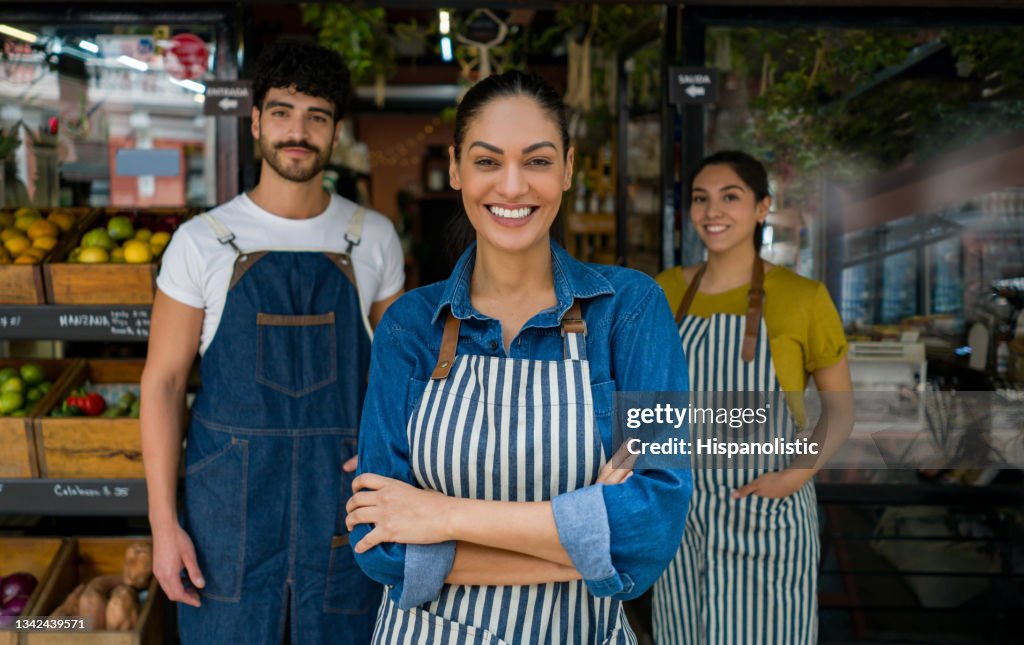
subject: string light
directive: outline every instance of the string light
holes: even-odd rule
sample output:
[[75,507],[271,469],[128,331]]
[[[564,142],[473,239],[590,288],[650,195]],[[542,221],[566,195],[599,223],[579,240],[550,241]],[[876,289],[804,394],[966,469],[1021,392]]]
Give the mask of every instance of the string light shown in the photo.
[[369,155],[371,166],[398,167],[406,168],[417,165],[420,161],[411,159],[410,156],[419,151],[427,140],[427,136],[434,132],[435,126],[440,125],[441,121],[440,117],[433,117],[430,123],[426,124],[421,131],[401,142],[393,145],[386,149],[373,151]]

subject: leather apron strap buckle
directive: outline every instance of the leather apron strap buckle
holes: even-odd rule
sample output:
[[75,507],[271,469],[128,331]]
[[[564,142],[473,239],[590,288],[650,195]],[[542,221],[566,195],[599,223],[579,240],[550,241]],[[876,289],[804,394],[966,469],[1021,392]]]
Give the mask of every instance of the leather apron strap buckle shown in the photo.
[[431,376],[431,380],[442,380],[448,377],[455,359],[461,323],[449,310],[447,316],[437,363]]

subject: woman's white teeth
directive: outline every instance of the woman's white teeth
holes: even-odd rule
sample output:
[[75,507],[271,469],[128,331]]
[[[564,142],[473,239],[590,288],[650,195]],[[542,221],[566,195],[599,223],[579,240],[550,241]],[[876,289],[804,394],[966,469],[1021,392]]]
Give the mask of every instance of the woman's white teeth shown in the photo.
[[708,232],[714,233],[718,233],[723,231],[727,229],[728,227],[724,225],[709,225],[705,227]]
[[533,210],[529,207],[525,207],[514,209],[508,209],[496,206],[492,206],[488,208],[493,214],[499,217],[506,218],[519,219],[527,217]]

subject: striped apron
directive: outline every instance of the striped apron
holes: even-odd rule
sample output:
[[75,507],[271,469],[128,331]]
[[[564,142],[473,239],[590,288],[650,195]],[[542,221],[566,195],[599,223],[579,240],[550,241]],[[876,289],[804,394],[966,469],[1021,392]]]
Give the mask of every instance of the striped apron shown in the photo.
[[[576,302],[561,321],[565,346],[564,361],[527,360],[484,356],[461,356],[456,353],[460,321],[449,313],[437,366],[407,429],[412,470],[418,486],[454,497],[521,502],[543,501],[592,484],[606,459],[601,437],[595,423],[586,348],[586,327]],[[409,610],[400,609],[387,588],[380,608],[374,643],[430,645],[437,644],[585,643],[635,645],[636,640],[619,601],[591,596],[583,581],[516,586],[488,586],[444,585],[437,600]]]
[[[731,499],[731,492],[769,471],[783,468],[786,461],[768,460],[745,463],[742,468],[694,468],[694,488],[681,547],[666,571],[654,586],[652,617],[656,644],[722,644],[775,643],[786,645],[817,642],[817,570],[820,552],[815,492],[811,480],[788,498],[769,499],[751,495],[739,500]],[[676,315],[693,392],[721,392],[738,391],[782,393],[770,354],[768,333],[760,312],[763,294],[763,264],[756,260],[747,316],[716,314],[708,318],[686,315],[705,269],[699,269]],[[777,425],[768,433],[792,442],[797,428],[786,406],[779,405],[769,421]],[[691,436],[710,438],[710,434],[691,427]]]

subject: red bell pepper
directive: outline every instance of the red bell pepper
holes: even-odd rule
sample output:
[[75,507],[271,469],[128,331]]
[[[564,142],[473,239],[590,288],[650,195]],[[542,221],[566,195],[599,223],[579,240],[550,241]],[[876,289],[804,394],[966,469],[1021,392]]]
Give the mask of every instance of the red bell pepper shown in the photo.
[[106,402],[100,394],[93,392],[80,396],[71,396],[67,397],[66,401],[69,406],[77,406],[87,416],[98,416],[106,409]]

